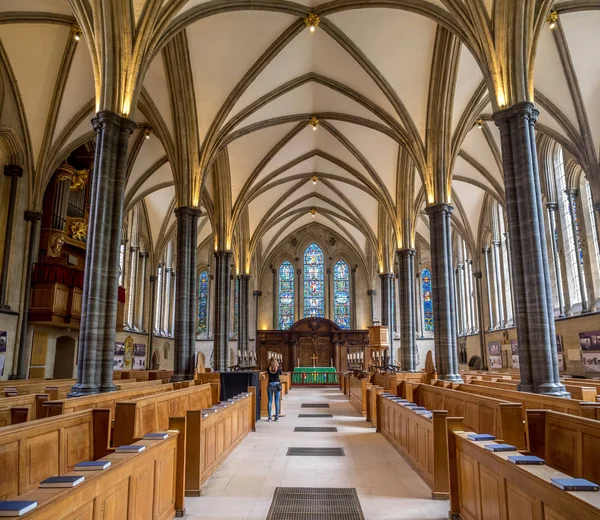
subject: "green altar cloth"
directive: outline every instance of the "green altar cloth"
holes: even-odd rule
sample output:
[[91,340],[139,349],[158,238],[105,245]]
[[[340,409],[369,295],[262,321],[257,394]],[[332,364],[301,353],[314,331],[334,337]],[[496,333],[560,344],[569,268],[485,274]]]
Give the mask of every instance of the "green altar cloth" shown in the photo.
[[295,367],[292,376],[292,384],[301,385],[316,385],[339,384],[339,379],[335,367]]

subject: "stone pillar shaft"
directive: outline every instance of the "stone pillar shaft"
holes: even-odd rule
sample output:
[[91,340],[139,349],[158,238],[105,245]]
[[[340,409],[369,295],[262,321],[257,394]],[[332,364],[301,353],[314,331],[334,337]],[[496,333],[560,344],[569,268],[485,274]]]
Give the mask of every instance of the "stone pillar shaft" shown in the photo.
[[500,130],[511,255],[514,292],[515,314],[519,346],[519,356],[521,380],[519,390],[559,396],[567,395],[559,377],[550,275],[547,254],[539,173],[538,168],[534,126],[538,113],[530,102],[522,102],[493,115]]
[[424,320],[423,298],[421,276],[420,272],[416,274],[416,286],[415,293],[417,297],[417,303],[416,307],[417,309],[417,313],[418,333],[420,338],[424,338],[425,327]]
[[381,283],[381,325],[388,326],[388,329],[390,348],[391,353],[394,347],[393,342],[393,321],[392,306],[393,290],[392,286],[394,279],[394,273],[385,273],[379,275]]
[[457,332],[457,336],[463,335],[463,329],[462,310],[460,287],[459,269],[457,267],[454,271],[454,288],[455,308],[456,318]]
[[152,357],[154,353],[153,345],[154,333],[154,326],[156,307],[156,288],[158,276],[154,275],[150,275],[149,279],[151,287],[150,312],[150,319],[148,329],[148,351],[150,358],[150,364],[152,361]]
[[146,289],[147,267],[148,252],[142,252],[138,255],[141,261],[141,267],[139,270],[139,296],[137,302],[137,309],[136,313],[137,319],[135,325],[139,331],[143,331],[144,329],[145,302],[146,298]]
[[123,203],[126,180],[126,167],[129,138],[135,126],[133,122],[109,111],[100,111],[92,121],[96,134],[96,146],[93,172],[91,182],[91,196],[83,293],[82,298],[82,318],[80,327],[77,382],[71,390],[71,395],[82,395],[116,390],[112,378],[116,323],[121,235],[121,228],[123,217]]
[[356,288],[356,273],[357,267],[351,269],[351,322],[350,326],[352,330],[356,330],[357,326],[357,311]]
[[10,197],[8,201],[8,205],[6,227],[3,253],[0,283],[0,309],[9,309],[7,289],[8,289],[7,281],[10,261],[10,254],[12,242],[12,236],[15,208],[17,197],[18,180],[22,176],[23,170],[19,165],[6,165],[4,168],[4,175],[11,178],[10,191]]
[[26,266],[26,277],[23,300],[23,309],[21,321],[21,325],[17,367],[16,379],[27,379],[26,368],[27,361],[26,356],[27,350],[28,322],[28,313],[30,305],[31,283],[33,265],[37,256],[39,240],[39,223],[42,216],[42,212],[29,211],[25,211],[25,220],[30,222],[30,230],[27,261]]
[[231,261],[232,253],[229,251],[215,251],[215,317],[214,340],[214,367],[216,371],[228,371],[230,364],[229,341],[230,305]]
[[[175,297],[176,315],[174,337],[174,373],[171,380],[178,381],[192,379],[194,372],[194,360],[198,298],[196,260],[197,254],[197,224],[200,213],[199,209],[190,207],[180,206],[175,211],[177,222],[177,262],[176,269],[177,291]],[[170,273],[172,269],[168,268],[165,275],[169,278],[168,285],[170,285]],[[163,295],[168,299],[170,294]]]
[[415,257],[416,251],[413,249],[405,249],[397,251],[399,270],[398,284],[400,319],[400,345],[401,367],[402,371],[414,372],[417,368],[416,327],[415,323],[416,317],[415,272]]
[[273,306],[272,319],[273,324],[272,325],[272,330],[278,330],[278,275],[278,270],[274,268],[271,269],[272,275],[272,302]]
[[588,313],[589,309],[587,295],[587,290],[585,282],[585,276],[583,263],[580,260],[580,246],[581,246],[576,223],[577,219],[577,215],[575,207],[577,198],[579,194],[578,189],[566,189],[565,192],[568,197],[573,239],[575,248],[578,279],[580,289],[582,308],[582,313]]
[[554,271],[559,307],[559,317],[563,318],[566,317],[565,311],[564,298],[562,287],[562,283],[560,271],[560,259],[558,251],[558,246],[556,238],[556,212],[558,209],[558,204],[555,202],[545,204],[548,212],[548,218],[550,230],[551,245],[554,263]]
[[260,314],[260,296],[262,296],[262,292],[260,291],[255,291],[254,290],[253,295],[255,299],[255,335],[254,337],[255,341],[255,345],[257,345],[258,339],[259,322]]
[[376,291],[374,290],[368,290],[367,293],[370,299],[370,322],[372,325],[375,320],[375,301]]
[[250,275],[246,274],[238,275],[238,328],[238,351],[244,360],[244,354],[248,352],[249,348],[249,285]]
[[130,261],[131,263],[130,280],[128,295],[127,318],[127,326],[131,329],[135,328],[136,318],[136,308],[138,269],[139,247],[137,246],[130,247]]
[[334,310],[332,313],[332,308],[334,304],[331,297],[331,288],[332,284],[331,273],[332,275],[331,269],[327,269],[327,296],[326,303],[327,301],[326,308],[326,318],[331,320],[334,315]]
[[169,266],[164,269],[163,279],[164,281],[164,293],[163,297],[164,305],[163,313],[161,317],[162,319],[162,329],[167,336],[171,335],[170,334],[170,319],[171,315],[172,295],[172,276],[173,268]]
[[505,327],[504,300],[502,286],[502,279],[500,261],[500,241],[492,241],[493,248],[492,249],[495,278],[496,297],[498,316],[498,327],[503,328]]
[[449,204],[442,203],[426,207],[430,222],[431,250],[432,265],[431,270],[433,309],[435,320],[435,333],[434,337],[435,349],[435,361],[438,379],[458,382],[462,380],[458,373],[457,332],[454,299],[454,281],[452,271],[451,213],[453,209]]
[[[488,331],[493,330],[494,326],[494,319],[492,299],[491,286],[490,276],[489,261],[490,247],[483,247],[482,251],[484,258],[486,277],[486,284],[488,300],[488,306],[489,322]],[[483,329],[483,322],[482,327]]]
[[482,273],[480,271],[473,273],[475,281],[475,286],[477,305],[477,309],[479,325],[479,330],[480,355],[483,365],[483,370],[488,370],[487,361],[485,339],[485,335],[483,323],[483,311],[482,288]]

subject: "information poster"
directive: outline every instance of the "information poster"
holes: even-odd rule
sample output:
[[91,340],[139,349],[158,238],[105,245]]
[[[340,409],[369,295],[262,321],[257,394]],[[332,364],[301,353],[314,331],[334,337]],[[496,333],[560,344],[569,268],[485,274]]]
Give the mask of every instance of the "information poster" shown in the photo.
[[143,370],[145,369],[146,355],[146,344],[134,344],[134,352],[133,369]]
[[133,369],[134,353],[134,349],[133,338],[130,336],[128,336],[125,341],[124,360],[124,369],[129,370]]
[[490,370],[500,369],[502,368],[501,345],[502,344],[498,341],[494,342],[488,342],[488,365]]
[[124,342],[115,342],[114,354],[113,365],[113,370],[124,370],[124,364],[125,346]]
[[510,343],[511,345],[511,367],[514,369],[518,369],[520,368],[518,351],[518,342],[516,339],[512,339]]
[[593,331],[589,332],[579,333],[580,342],[580,346],[582,354],[582,362],[584,371],[591,372],[600,372],[600,331]]
[[6,355],[7,347],[7,331],[0,331],[0,376],[3,376]]

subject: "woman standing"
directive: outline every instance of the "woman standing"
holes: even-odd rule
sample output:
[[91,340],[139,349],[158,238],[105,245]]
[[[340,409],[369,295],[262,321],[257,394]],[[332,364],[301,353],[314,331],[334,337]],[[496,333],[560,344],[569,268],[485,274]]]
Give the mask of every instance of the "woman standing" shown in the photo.
[[271,421],[271,415],[273,400],[275,396],[275,421],[278,421],[280,409],[280,396],[282,387],[280,381],[280,376],[283,372],[274,358],[271,357],[267,371],[269,380],[268,381],[267,391],[268,395],[268,421]]

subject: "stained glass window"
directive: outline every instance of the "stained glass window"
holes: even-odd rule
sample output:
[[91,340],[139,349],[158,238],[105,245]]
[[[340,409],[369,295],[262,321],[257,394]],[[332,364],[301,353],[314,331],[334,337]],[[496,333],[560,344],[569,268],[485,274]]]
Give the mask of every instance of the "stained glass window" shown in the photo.
[[596,218],[594,213],[592,197],[589,181],[585,180],[586,193],[586,197],[588,206],[589,214],[592,230],[592,234],[594,238],[594,246],[598,269],[600,270],[600,247],[598,241]]
[[278,291],[278,296],[279,300],[278,309],[278,325],[280,330],[287,330],[294,323],[294,311],[295,289],[294,279],[295,275],[293,266],[290,262],[286,260],[279,266]]
[[304,256],[304,317],[324,317],[325,309],[324,286],[324,256],[320,247],[315,244],[311,244],[306,250]]
[[341,329],[350,329],[350,272],[347,262],[340,260],[334,265],[334,321]]
[[433,314],[431,279],[431,273],[429,268],[423,269],[421,277],[422,281],[423,307],[425,327],[425,331],[434,331]]
[[198,292],[198,333],[207,333],[207,322],[208,318],[207,316],[209,292],[209,276],[208,271],[204,270],[199,273]]

